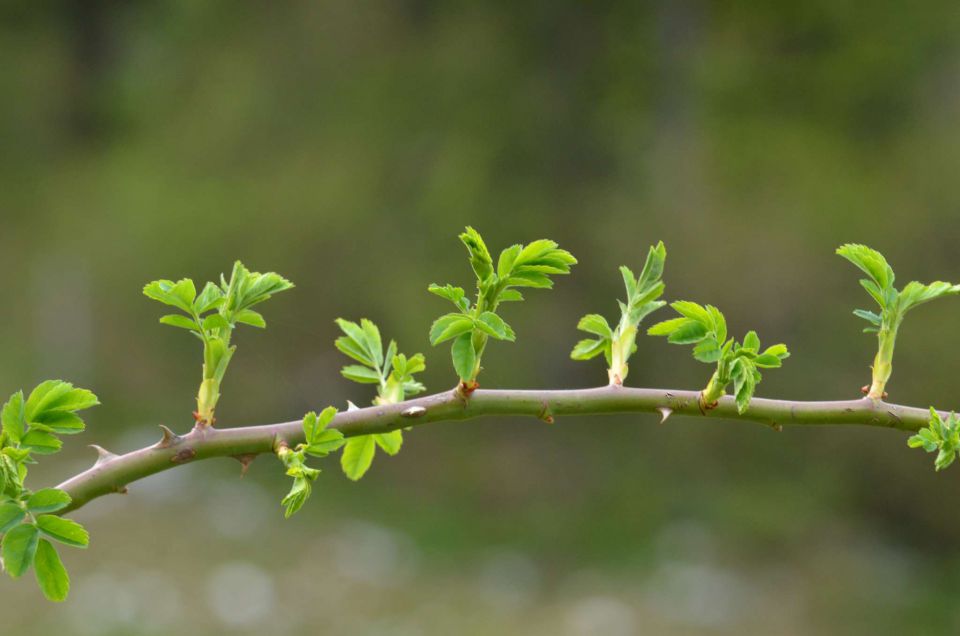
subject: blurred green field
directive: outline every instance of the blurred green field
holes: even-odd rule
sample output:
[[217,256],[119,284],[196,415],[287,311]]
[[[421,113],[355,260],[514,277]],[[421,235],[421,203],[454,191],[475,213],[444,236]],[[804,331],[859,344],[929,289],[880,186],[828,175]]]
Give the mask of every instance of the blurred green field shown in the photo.
[[[841,242],[864,242],[885,252],[902,280],[958,280],[960,14],[954,3],[722,2],[660,0],[649,3],[216,2],[91,0],[83,3],[5,3],[0,10],[0,269],[5,273],[0,339],[0,388],[7,393],[54,376],[95,389],[102,401],[62,461],[40,464],[35,483],[52,484],[93,461],[92,442],[120,452],[153,441],[159,424],[188,429],[201,359],[193,339],[158,324],[159,311],[139,290],[155,278],[214,278],[238,257],[254,269],[281,271],[298,285],[265,307],[269,330],[241,332],[217,417],[224,427],[290,420],[329,404],[368,403],[372,394],[340,377],[334,318],[371,318],[406,351],[426,353],[428,389],[444,390],[455,383],[447,349],[428,346],[427,327],[446,307],[425,291],[430,282],[469,285],[470,269],[455,235],[470,223],[492,247],[550,237],[581,259],[571,276],[505,310],[519,342],[490,344],[482,380],[486,387],[581,387],[606,383],[603,364],[570,362],[578,318],[589,311],[613,315],[622,290],[617,265],[641,266],[650,243],[667,243],[666,296],[719,305],[737,334],[755,327],[766,341],[785,341],[794,353],[783,369],[764,378],[757,395],[801,399],[851,398],[868,379],[875,342],[850,311],[867,303],[852,268],[832,253]],[[74,591],[66,605],[48,606],[31,582],[0,581],[0,609],[6,634],[270,633],[429,636],[436,634],[945,634],[960,631],[957,469],[935,475],[930,457],[908,449],[900,433],[865,429],[771,430],[741,423],[620,416],[557,421],[485,420],[423,427],[410,433],[398,458],[379,458],[365,480],[351,484],[328,459],[312,500],[296,518],[284,522],[279,502],[287,485],[276,460],[262,456],[242,481],[235,462],[205,462],[136,483],[128,496],[100,499],[75,515],[92,530],[92,548],[67,555]],[[901,334],[889,392],[896,403],[956,406],[958,302],[945,300],[912,313]],[[628,384],[700,389],[709,370],[662,339],[641,338]]]

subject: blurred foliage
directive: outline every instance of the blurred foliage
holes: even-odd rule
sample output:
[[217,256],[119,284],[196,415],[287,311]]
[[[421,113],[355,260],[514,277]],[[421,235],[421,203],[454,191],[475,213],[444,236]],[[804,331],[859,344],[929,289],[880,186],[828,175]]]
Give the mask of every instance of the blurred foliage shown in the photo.
[[[863,293],[832,251],[849,240],[881,249],[906,280],[957,280],[958,207],[960,12],[947,0],[914,3],[657,1],[653,2],[284,2],[43,0],[0,4],[0,258],[7,300],[0,329],[0,384],[8,392],[57,376],[94,388],[103,401],[82,438],[119,452],[150,441],[157,423],[187,429],[199,366],[193,344],[161,327],[139,289],[159,276],[213,278],[239,257],[254,269],[283,271],[298,287],[274,302],[269,333],[245,332],[217,414],[222,426],[297,419],[307,410],[373,397],[338,374],[335,316],[369,317],[411,350],[428,351],[424,382],[432,391],[454,386],[446,353],[429,350],[427,328],[442,304],[425,290],[436,279],[469,287],[456,234],[469,222],[496,246],[550,236],[580,259],[576,272],[511,312],[518,345],[486,352],[484,387],[604,385],[603,370],[568,361],[578,316],[620,294],[619,265],[641,268],[647,246],[662,238],[672,255],[665,296],[724,306],[733,333],[753,327],[793,351],[789,367],[765,380],[759,393],[799,399],[854,397],[867,380],[875,343],[851,313]],[[491,421],[417,429],[400,456],[379,462],[359,486],[329,471],[317,483],[329,505],[284,523],[276,501],[284,487],[280,465],[264,457],[240,483],[232,466],[200,465],[133,486],[130,497],[102,500],[78,514],[97,540],[88,552],[69,560],[77,596],[39,620],[20,610],[43,602],[28,585],[6,592],[0,611],[18,633],[162,633],[189,625],[193,634],[269,624],[270,633],[312,633],[331,607],[377,598],[329,623],[331,633],[562,633],[783,633],[888,634],[956,631],[960,619],[950,592],[960,579],[956,474],[935,474],[899,433],[868,430],[788,430],[674,419],[660,428],[653,416],[558,422]],[[943,327],[960,309],[947,301],[919,310],[900,335],[891,400],[947,408],[957,403],[954,374],[960,337]],[[641,337],[628,383],[696,388],[708,380],[698,363],[656,339]],[[317,576],[316,599],[286,585],[281,567]],[[389,573],[364,567],[385,551],[396,559]],[[93,458],[77,444],[68,448],[80,467]],[[316,538],[317,551],[291,550]]]

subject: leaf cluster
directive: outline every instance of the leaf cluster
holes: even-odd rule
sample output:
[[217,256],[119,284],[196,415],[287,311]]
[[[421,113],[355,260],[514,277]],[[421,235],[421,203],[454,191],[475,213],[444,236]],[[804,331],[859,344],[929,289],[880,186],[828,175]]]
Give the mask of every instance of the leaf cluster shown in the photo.
[[615,329],[611,328],[606,319],[600,314],[588,314],[579,321],[577,328],[596,337],[579,341],[570,354],[573,360],[588,360],[603,354],[610,368],[611,382],[619,385],[626,378],[628,370],[627,361],[636,350],[636,338],[639,325],[645,317],[665,305],[664,301],[658,300],[665,290],[665,284],[661,281],[666,257],[666,250],[662,241],[650,249],[641,273],[638,277],[627,266],[621,266],[620,270],[626,290],[627,301],[618,301],[622,316]]
[[731,381],[734,385],[734,393],[739,413],[746,412],[757,385],[761,380],[761,368],[778,368],[789,355],[786,345],[776,344],[762,351],[759,337],[755,331],[749,331],[741,343],[728,336],[725,316],[713,305],[702,306],[696,303],[687,301],[677,301],[670,305],[680,316],[649,327],[647,334],[655,336],[666,336],[670,343],[681,345],[694,345],[693,357],[701,362],[717,364],[717,368],[704,394],[707,406],[721,396]]
[[945,421],[940,415],[935,408],[931,407],[928,426],[922,429],[908,439],[908,445],[912,448],[923,448],[927,453],[938,452],[935,462],[935,470],[939,471],[945,469],[954,462],[960,449],[960,417],[955,413],[951,412]]
[[158,280],[147,284],[142,291],[147,297],[182,311],[159,318],[161,323],[188,330],[204,343],[203,381],[198,396],[198,409],[200,416],[209,421],[219,398],[219,388],[236,348],[231,343],[232,332],[239,323],[261,328],[266,328],[266,322],[262,315],[253,308],[278,293],[293,288],[293,284],[278,274],[251,272],[239,261],[235,261],[229,280],[221,275],[219,284],[207,282],[199,293],[193,280],[185,278],[178,281]]
[[[415,379],[413,375],[425,370],[425,357],[419,353],[408,357],[398,351],[397,343],[392,339],[384,352],[380,332],[376,324],[367,319],[361,319],[360,324],[338,318],[336,322],[344,334],[334,342],[337,349],[362,364],[344,366],[341,371],[344,377],[359,383],[378,385],[378,394],[373,404],[389,404],[402,402],[409,396],[425,391],[424,385]],[[399,452],[403,442],[402,431],[396,430],[392,432],[352,437],[348,439],[341,458],[341,465],[345,474],[352,480],[359,480],[371,466],[377,447],[392,456]]]
[[553,288],[551,276],[569,273],[576,260],[568,251],[559,248],[554,241],[543,239],[534,241],[526,245],[517,244],[502,250],[495,267],[490,253],[480,234],[469,226],[459,238],[467,248],[470,263],[476,277],[476,298],[472,304],[463,288],[451,285],[430,284],[428,291],[449,301],[455,306],[457,311],[440,316],[430,328],[430,343],[436,345],[452,340],[451,351],[454,367],[463,385],[474,385],[479,372],[482,355],[488,338],[509,341],[515,341],[515,332],[497,313],[500,303],[524,300],[518,288]]
[[895,331],[908,310],[935,299],[960,293],[960,286],[940,281],[925,284],[915,281],[908,282],[900,291],[894,287],[895,277],[894,272],[882,254],[875,250],[861,244],[845,244],[837,249],[837,254],[849,261],[865,273],[868,277],[858,281],[880,308],[880,313],[859,309],[852,312],[857,316],[867,321],[870,325],[864,329],[864,333],[876,333],[880,331]]
[[77,522],[51,514],[61,511],[72,502],[67,492],[55,489],[30,490],[25,485],[29,465],[36,463],[34,455],[48,455],[58,452],[63,444],[58,436],[80,433],[86,426],[77,412],[99,404],[97,397],[90,391],[59,380],[51,380],[39,384],[25,399],[22,391],[13,394],[0,411],[0,534],[2,538],[0,545],[4,569],[14,578],[19,578],[33,565],[38,584],[46,597],[54,602],[66,599],[69,589],[69,579],[53,541],[76,547],[86,547],[89,541],[87,531]]
[[312,484],[320,473],[320,469],[308,467],[306,463],[308,456],[322,458],[342,447],[347,441],[339,430],[327,428],[337,413],[337,408],[328,407],[319,414],[312,412],[305,414],[302,424],[306,441],[293,449],[283,445],[276,453],[286,469],[286,474],[293,478],[293,485],[281,503],[285,508],[285,517],[288,518],[297,512],[304,504],[312,493]]

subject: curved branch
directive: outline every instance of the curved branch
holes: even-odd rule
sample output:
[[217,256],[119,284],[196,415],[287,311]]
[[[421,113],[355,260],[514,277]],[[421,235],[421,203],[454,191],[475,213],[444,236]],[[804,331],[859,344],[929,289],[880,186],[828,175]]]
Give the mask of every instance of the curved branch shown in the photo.
[[[890,404],[865,398],[845,401],[794,401],[754,398],[746,412],[739,414],[733,397],[723,396],[715,408],[704,412],[699,405],[699,392],[620,387],[615,385],[600,388],[561,390],[477,390],[466,400],[454,390],[396,404],[375,406],[339,413],[331,425],[349,436],[380,433],[432,422],[463,420],[482,416],[527,415],[549,422],[556,416],[660,412],[664,420],[672,414],[752,421],[779,429],[783,425],[863,425],[914,431],[926,426],[930,415],[927,409]],[[93,467],[56,486],[70,494],[73,503],[64,512],[76,509],[105,494],[125,491],[127,484],[188,462],[216,457],[235,457],[245,464],[256,454],[272,453],[281,440],[292,447],[304,440],[301,421],[227,429],[196,428],[185,436],[176,436],[166,430],[157,444],[121,455],[104,454]]]

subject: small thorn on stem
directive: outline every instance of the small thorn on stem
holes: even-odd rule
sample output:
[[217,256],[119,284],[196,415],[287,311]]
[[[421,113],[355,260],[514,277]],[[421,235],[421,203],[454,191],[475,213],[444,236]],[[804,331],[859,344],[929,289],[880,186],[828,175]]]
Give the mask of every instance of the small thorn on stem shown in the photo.
[[94,467],[101,465],[108,462],[117,457],[117,455],[108,451],[102,447],[94,444],[89,445],[89,447],[94,449],[98,454],[98,458],[95,463]]
[[673,409],[666,407],[660,407],[657,409],[661,415],[660,424],[665,423],[669,417],[673,414]]
[[155,447],[159,448],[169,448],[181,442],[182,437],[173,433],[171,429],[161,424],[159,426],[162,432],[162,437]]
[[412,406],[400,412],[401,417],[410,418],[417,418],[422,416],[426,413],[427,409],[421,406]]
[[247,454],[233,455],[233,459],[237,460],[241,465],[241,473],[240,477],[243,478],[246,474],[249,468],[249,467],[256,458],[258,454],[252,453]]
[[348,400],[347,403],[347,412],[361,410],[352,401]]
[[129,493],[128,488],[125,486],[116,486],[113,491],[117,494],[125,495]]
[[548,424],[553,424],[555,420],[547,402],[542,402],[542,406],[541,410],[538,414],[537,418]]

